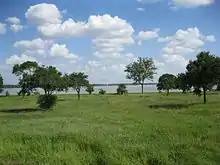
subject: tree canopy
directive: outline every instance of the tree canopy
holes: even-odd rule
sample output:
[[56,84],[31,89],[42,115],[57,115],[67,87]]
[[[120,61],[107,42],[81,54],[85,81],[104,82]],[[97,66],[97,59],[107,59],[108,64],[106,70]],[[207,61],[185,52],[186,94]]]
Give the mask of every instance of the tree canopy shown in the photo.
[[94,91],[94,86],[92,84],[88,84],[86,87],[86,92],[87,92],[91,95]]
[[180,73],[177,75],[176,82],[176,88],[183,91],[184,94],[185,92],[190,90],[191,88],[191,87],[188,81],[187,74],[185,73]]
[[187,70],[189,84],[193,86],[195,90],[194,91],[195,94],[200,95],[202,95],[201,94],[203,90],[204,103],[206,103],[206,93],[208,89],[209,84],[214,83],[218,81],[220,76],[220,59],[214,55],[213,55],[209,52],[202,52],[197,55],[197,59],[193,61],[190,61],[186,68]]
[[158,81],[157,88],[159,90],[165,90],[167,91],[167,95],[169,95],[169,91],[176,88],[176,76],[171,74],[164,74],[161,76],[160,77]]
[[154,62],[151,58],[143,57],[144,58],[140,57],[139,56],[138,60],[126,66],[125,72],[127,73],[127,78],[133,80],[135,84],[140,84],[142,88],[142,94],[144,93],[144,89],[143,88],[145,80],[153,80],[153,75],[156,74],[156,68],[154,64]]
[[21,64],[18,64],[14,65],[12,72],[14,74],[19,77],[19,81],[18,83],[21,88],[21,91],[18,93],[21,94],[24,96],[26,94],[30,94],[30,93],[33,89],[37,87],[36,85],[37,85],[33,79],[34,78],[33,75],[38,67],[39,67],[37,63],[36,62],[28,61]]
[[126,85],[124,84],[119,84],[117,90],[117,94],[120,95],[126,94],[128,92],[127,89]]
[[63,90],[64,90],[65,87],[61,85],[63,85],[62,77],[62,73],[58,71],[55,67],[51,66],[41,66],[43,67],[38,67],[38,69],[36,71],[34,76],[35,82],[38,88],[42,88],[44,91],[46,95],[52,95],[54,91]]
[[78,100],[80,100],[80,94],[81,88],[86,87],[89,83],[88,79],[88,75],[86,75],[82,72],[76,73],[75,72],[69,75],[69,86],[75,89],[78,95]]

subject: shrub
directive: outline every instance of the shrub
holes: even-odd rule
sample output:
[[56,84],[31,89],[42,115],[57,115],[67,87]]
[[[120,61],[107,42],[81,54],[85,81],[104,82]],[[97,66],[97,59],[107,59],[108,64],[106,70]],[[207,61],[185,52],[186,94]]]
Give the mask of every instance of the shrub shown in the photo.
[[126,88],[126,85],[124,84],[119,84],[118,88],[117,89],[117,94],[120,95],[127,94],[128,92]]
[[10,95],[9,91],[6,91],[5,94],[6,97],[10,96]]
[[48,110],[51,109],[56,105],[57,97],[56,95],[39,95],[38,97],[37,104],[39,104],[39,107],[42,109]]
[[86,91],[87,92],[88,92],[91,96],[92,92],[94,92],[94,86],[90,84],[88,86],[87,84]]
[[100,89],[99,92],[100,95],[105,95],[106,93],[106,91],[102,89]]

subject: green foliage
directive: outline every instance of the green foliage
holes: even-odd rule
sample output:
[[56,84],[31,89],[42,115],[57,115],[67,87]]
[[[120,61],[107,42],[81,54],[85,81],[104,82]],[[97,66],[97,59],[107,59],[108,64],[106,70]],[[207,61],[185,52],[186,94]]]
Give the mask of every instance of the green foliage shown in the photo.
[[26,96],[24,95],[28,94],[27,95],[32,92],[33,89],[37,87],[36,80],[35,82],[35,77],[33,76],[37,68],[39,67],[37,63],[36,62],[28,61],[21,64],[18,64],[14,65],[12,73],[19,77],[19,83],[18,83],[21,88],[20,95]]
[[71,87],[75,89],[78,95],[78,100],[80,100],[80,94],[81,88],[88,86],[89,82],[88,80],[88,76],[86,75],[82,72],[76,73],[75,72],[69,75],[69,83],[70,87]]
[[176,89],[176,76],[175,76],[171,74],[164,74],[161,76],[160,77],[158,81],[157,88],[159,91],[164,90],[168,91],[167,92],[167,95],[169,95],[169,91],[173,89]]
[[86,87],[86,92],[87,92],[91,95],[94,91],[94,86],[90,84],[89,83]]
[[120,95],[127,94],[128,93],[127,88],[125,84],[119,84],[117,90],[117,94]]
[[55,95],[39,95],[38,98],[37,103],[41,109],[49,110],[53,108],[56,104],[57,100],[57,96]]
[[138,57],[140,58],[136,61],[126,66],[125,72],[127,73],[127,78],[133,80],[135,84],[140,84],[142,87],[142,93],[144,92],[143,89],[144,84],[145,80],[153,80],[153,75],[154,75],[157,68],[155,67],[154,62],[151,58],[144,57],[146,58]]
[[3,91],[3,78],[0,73],[0,93],[4,92]]
[[52,95],[54,91],[59,90],[64,90],[63,86],[60,84],[64,83],[62,81],[62,73],[58,71],[55,67],[49,66],[41,66],[43,67],[38,67],[38,68],[35,72],[34,78],[36,82],[38,88],[42,88],[47,95]]
[[189,86],[187,75],[185,73],[181,73],[177,75],[176,82],[176,88],[183,91],[183,93],[184,93],[190,90],[191,88],[190,84]]
[[195,94],[200,95],[203,90],[204,102],[205,104],[206,102],[206,93],[208,89],[209,84],[213,83],[218,82],[218,81],[220,77],[220,58],[215,56],[215,55],[210,54],[210,52],[202,52],[197,55],[197,59],[193,61],[190,61],[186,68],[187,68],[188,81],[190,85],[192,85],[195,89]]
[[102,89],[100,89],[99,92],[100,95],[105,95],[106,93],[106,91]]

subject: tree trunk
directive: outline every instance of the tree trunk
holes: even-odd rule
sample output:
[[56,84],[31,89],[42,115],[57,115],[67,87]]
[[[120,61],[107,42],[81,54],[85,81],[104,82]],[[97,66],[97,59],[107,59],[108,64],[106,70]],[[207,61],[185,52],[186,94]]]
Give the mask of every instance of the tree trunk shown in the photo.
[[169,89],[167,89],[167,97],[169,94]]
[[80,91],[77,91],[78,99],[79,101],[80,99]]
[[144,94],[144,84],[142,82],[141,86],[142,90],[142,94]]
[[205,105],[207,101],[206,98],[206,89],[203,88],[203,93],[204,99],[204,103]]

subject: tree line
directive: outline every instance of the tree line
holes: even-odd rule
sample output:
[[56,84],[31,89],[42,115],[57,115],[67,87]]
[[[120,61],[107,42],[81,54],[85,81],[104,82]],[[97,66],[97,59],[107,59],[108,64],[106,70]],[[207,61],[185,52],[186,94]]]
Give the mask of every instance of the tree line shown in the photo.
[[[78,100],[80,100],[80,94],[82,88],[86,88],[86,90],[90,95],[94,90],[94,86],[89,82],[88,77],[89,76],[82,72],[74,72],[70,74],[63,74],[58,71],[56,67],[43,65],[41,66],[35,62],[28,61],[21,64],[14,64],[12,73],[17,76],[18,76],[19,80],[18,84],[21,89],[19,95],[23,96],[28,95],[33,92],[38,88],[43,89],[44,93],[43,95],[39,95],[37,102],[41,108],[46,109],[50,109],[56,104],[57,96],[53,94],[56,91],[63,91],[67,92],[69,88],[73,88],[77,92]],[[171,89],[176,89],[182,90],[184,94],[192,89],[194,93],[199,96],[203,95],[204,99],[204,103],[206,103],[206,92],[210,89],[216,84],[220,90],[220,58],[214,55],[209,52],[200,52],[197,56],[195,60],[191,60],[186,67],[186,73],[179,73],[177,76],[167,73],[160,76],[158,81],[157,88],[160,91],[165,90],[168,96]],[[127,65],[125,71],[127,74],[127,79],[133,80],[135,84],[141,85],[141,92],[144,93],[144,85],[147,80],[153,81],[157,69],[152,58],[144,57],[139,57],[137,61],[134,62]],[[127,94],[128,92],[125,84],[120,84],[117,90],[117,94],[121,95],[123,94]],[[0,93],[3,87],[3,79],[0,74]],[[104,94],[107,92],[101,89],[98,94]]]
[[[220,57],[217,56],[208,52],[203,51],[197,55],[195,60],[190,60],[186,68],[186,73],[180,73],[176,76],[168,73],[166,73],[159,77],[157,88],[159,91],[163,90],[167,91],[167,95],[169,95],[169,91],[173,89],[178,89],[183,91],[183,93],[193,89],[193,93],[199,96],[203,95],[204,103],[208,102],[207,101],[206,96],[208,90],[212,89],[213,85],[217,85],[217,90],[220,90]],[[127,78],[133,80],[136,84],[140,84],[142,88],[142,94],[143,92],[143,85],[146,80],[153,80],[153,75],[156,74],[156,68],[151,58],[139,58],[137,61],[132,63],[127,66],[125,72],[127,72]]]

